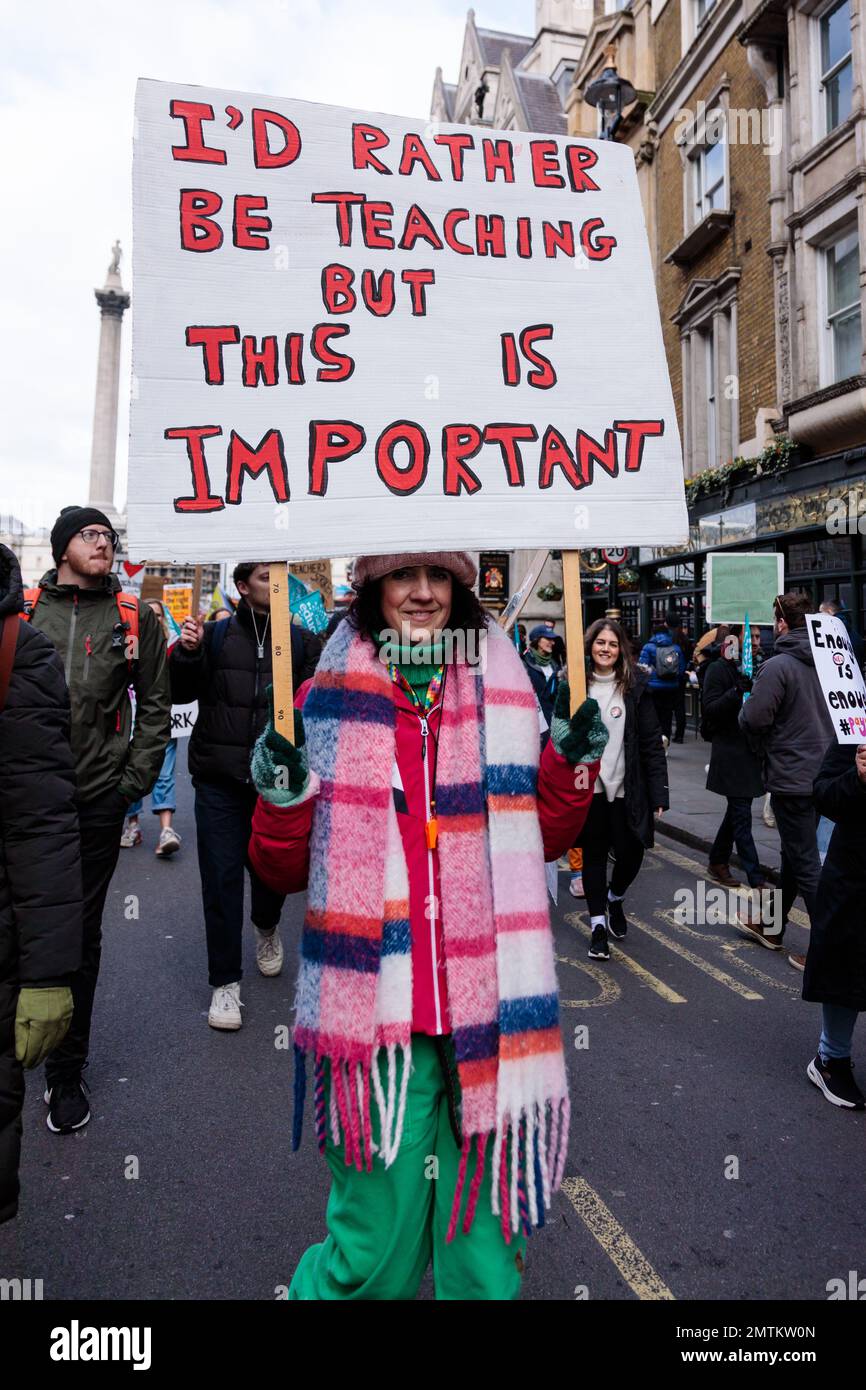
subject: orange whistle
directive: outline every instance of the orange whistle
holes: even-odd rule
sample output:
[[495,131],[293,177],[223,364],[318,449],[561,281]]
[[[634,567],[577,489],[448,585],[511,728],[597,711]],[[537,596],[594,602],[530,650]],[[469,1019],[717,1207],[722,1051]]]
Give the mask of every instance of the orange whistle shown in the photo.
[[438,828],[437,821],[435,818],[426,822],[426,843],[429,850],[435,850],[437,846],[437,840]]

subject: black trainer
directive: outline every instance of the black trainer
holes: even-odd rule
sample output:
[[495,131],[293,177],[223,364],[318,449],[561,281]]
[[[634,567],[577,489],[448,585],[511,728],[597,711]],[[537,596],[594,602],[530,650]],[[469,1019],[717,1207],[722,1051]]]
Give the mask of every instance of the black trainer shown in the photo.
[[852,1073],[853,1069],[851,1058],[824,1059],[817,1053],[815,1057],[808,1065],[807,1074],[810,1080],[821,1089],[826,1099],[836,1106],[858,1110],[866,1109],[866,1099],[854,1080]]
[[595,959],[610,959],[607,935],[607,931],[604,927],[596,926],[592,932],[591,940],[588,952],[589,957]]
[[90,1120],[89,1104],[86,1096],[87,1086],[80,1078],[67,1078],[59,1081],[45,1092],[44,1099],[49,1106],[49,1111],[46,1122],[49,1129],[55,1133],[67,1134],[82,1127]]
[[609,898],[607,902],[608,928],[609,933],[616,940],[624,940],[627,934],[628,924],[622,901],[614,901]]

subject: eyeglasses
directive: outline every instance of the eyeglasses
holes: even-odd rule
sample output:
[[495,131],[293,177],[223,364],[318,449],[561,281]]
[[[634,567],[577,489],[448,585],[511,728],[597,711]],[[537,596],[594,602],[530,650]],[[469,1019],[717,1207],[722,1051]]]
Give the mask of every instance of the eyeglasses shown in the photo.
[[114,530],[106,531],[87,528],[80,531],[78,534],[87,544],[96,544],[100,539],[105,541],[112,549],[116,549],[119,539],[118,535]]

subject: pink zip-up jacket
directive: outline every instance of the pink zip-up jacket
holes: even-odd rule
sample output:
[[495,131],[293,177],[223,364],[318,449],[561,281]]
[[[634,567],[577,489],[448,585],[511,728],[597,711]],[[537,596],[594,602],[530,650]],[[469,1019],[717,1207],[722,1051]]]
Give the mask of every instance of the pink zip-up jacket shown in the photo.
[[[430,814],[435,741],[439,730],[440,708],[436,704],[424,719],[403,690],[395,686],[396,724],[396,758],[393,776],[395,806],[407,865],[412,949],[413,1008],[412,1030],[431,1035],[450,1033],[442,924],[435,906],[440,902],[438,852],[427,848],[426,827]],[[279,807],[259,797],[253,816],[249,853],[252,866],[263,882],[277,893],[288,894],[305,890],[308,881],[310,832],[315,806],[314,794],[293,806]],[[575,768],[556,752],[550,740],[541,755],[537,789],[538,811],[546,861],[554,860],[571,847],[583,828],[600,763],[587,763],[586,787],[576,787]],[[299,688],[295,704],[302,708],[312,681]]]

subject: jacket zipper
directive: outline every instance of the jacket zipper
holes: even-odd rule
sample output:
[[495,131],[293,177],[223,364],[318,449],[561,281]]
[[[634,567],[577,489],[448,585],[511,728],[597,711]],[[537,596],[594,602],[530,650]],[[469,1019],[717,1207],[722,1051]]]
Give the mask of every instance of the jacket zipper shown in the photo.
[[71,676],[74,647],[74,642],[77,625],[78,615],[78,592],[76,589],[73,594],[72,612],[69,631],[67,655],[65,665],[65,675],[67,686],[71,684]]
[[[434,895],[435,884],[433,862],[433,853],[428,844],[427,851],[428,875],[428,894],[430,933],[430,944],[437,1034],[442,1034],[442,1020],[438,981],[438,966],[436,946],[436,916],[439,908]],[[429,734],[428,717],[420,715],[422,743],[421,753],[424,777],[425,807],[425,843],[426,841],[426,825],[431,819],[432,810],[430,797],[429,770],[427,755],[427,742]]]
[[87,634],[84,641],[85,651],[85,657],[83,671],[83,682],[87,682],[89,675],[90,663],[93,649],[92,638],[92,634]]

